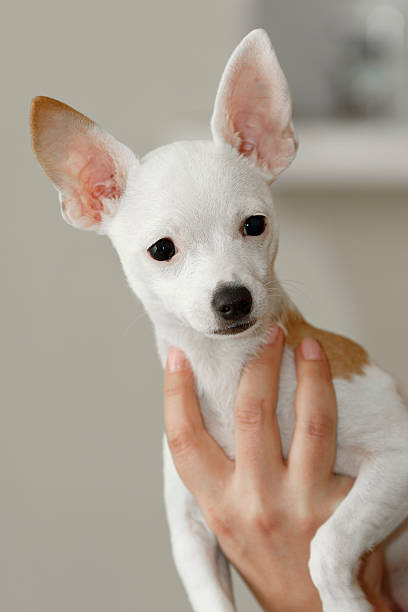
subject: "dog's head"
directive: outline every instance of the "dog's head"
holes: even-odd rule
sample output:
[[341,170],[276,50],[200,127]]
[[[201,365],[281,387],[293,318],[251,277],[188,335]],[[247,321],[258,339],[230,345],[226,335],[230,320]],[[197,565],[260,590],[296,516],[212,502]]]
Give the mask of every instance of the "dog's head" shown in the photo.
[[277,229],[269,184],[294,160],[296,141],[291,122],[291,103],[287,84],[265,31],[257,30],[245,37],[233,54],[223,74],[216,98],[211,125],[213,142],[180,142],[162,147],[139,159],[127,148],[86,117],[58,101],[41,97],[34,99],[32,109],[32,128],[33,146],[40,163],[58,190],[64,219],[77,228],[95,230],[110,237],[119,255],[129,283],[155,321],[162,319],[187,325],[204,334],[217,336],[236,335],[261,322],[271,311],[274,260],[277,249]]

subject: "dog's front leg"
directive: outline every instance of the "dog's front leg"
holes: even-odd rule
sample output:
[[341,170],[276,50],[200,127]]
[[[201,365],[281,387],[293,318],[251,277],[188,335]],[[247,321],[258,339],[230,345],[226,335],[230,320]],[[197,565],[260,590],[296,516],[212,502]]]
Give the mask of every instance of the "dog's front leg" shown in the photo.
[[181,480],[175,468],[172,457],[165,437],[164,442],[164,463],[165,497],[166,509],[170,530],[173,554],[178,571],[195,612],[235,612],[235,608],[231,580],[229,565],[218,544],[216,537],[208,528],[196,501]]
[[359,563],[362,555],[384,540],[402,521],[408,515],[408,455],[406,450],[395,450],[369,457],[361,466],[359,474],[352,489],[327,522],[319,528],[311,544],[311,554],[309,564],[310,574],[322,600],[324,612],[366,612],[374,610],[366,599],[357,581]]

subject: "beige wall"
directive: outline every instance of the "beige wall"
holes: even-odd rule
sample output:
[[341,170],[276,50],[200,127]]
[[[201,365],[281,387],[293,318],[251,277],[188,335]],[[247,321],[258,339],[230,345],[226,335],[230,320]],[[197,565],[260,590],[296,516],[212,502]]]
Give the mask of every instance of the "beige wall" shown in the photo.
[[277,184],[276,203],[280,220],[280,247],[277,264],[278,273],[285,287],[308,319],[322,327],[350,336],[365,346],[377,363],[395,375],[403,388],[408,389],[408,360],[407,356],[408,326],[407,316],[408,300],[407,266],[408,262],[408,192],[356,191],[311,191],[299,193],[280,190]]
[[[188,116],[192,119],[209,115],[218,79],[228,54],[246,29],[246,3],[232,0],[196,2],[177,0],[170,2],[118,0],[112,3],[40,0],[13,6],[3,23],[3,49],[2,148],[4,175],[2,195],[2,392],[0,439],[0,475],[1,483],[0,610],[11,612],[121,612],[189,609],[171,560],[161,492],[161,439],[162,431],[161,376],[149,322],[124,282],[117,257],[106,239],[68,227],[60,217],[55,192],[35,162],[30,149],[27,124],[29,99],[38,93],[59,98],[87,113],[140,153],[160,143],[169,122]],[[335,196],[329,207],[324,198],[286,196],[286,204],[280,203],[282,224],[281,268],[283,277],[302,282],[294,292],[310,318],[363,340],[383,364],[406,377],[405,346],[407,335],[406,231],[407,217],[406,193],[401,199],[363,197],[363,201]],[[241,609],[257,609],[241,595]],[[371,231],[370,239],[361,239],[362,229]]]
[[161,373],[148,320],[127,287],[115,253],[106,239],[70,228],[61,220],[55,192],[33,158],[29,142],[28,111],[30,98],[39,94],[60,98],[94,118],[140,154],[161,143],[168,123],[178,118],[210,115],[215,89],[228,54],[246,30],[244,3],[236,0],[197,2],[178,0],[171,2],[120,0],[110,3],[72,0],[67,3],[41,0],[10,6],[2,25],[2,156],[4,174],[2,196],[2,393],[0,439],[0,478],[1,484],[0,611],[14,612],[122,612],[190,609],[172,562],[162,499],[161,450],[162,429]]

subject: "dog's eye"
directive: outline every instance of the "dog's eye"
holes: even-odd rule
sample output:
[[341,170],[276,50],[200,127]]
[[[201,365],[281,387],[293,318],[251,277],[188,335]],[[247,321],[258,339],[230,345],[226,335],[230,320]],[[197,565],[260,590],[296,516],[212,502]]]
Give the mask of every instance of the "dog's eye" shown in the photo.
[[174,243],[168,238],[162,238],[152,245],[148,250],[152,258],[159,261],[168,261],[174,256],[176,251]]
[[266,218],[262,215],[255,215],[246,219],[243,226],[243,234],[250,236],[257,236],[263,233],[265,229],[266,225]]

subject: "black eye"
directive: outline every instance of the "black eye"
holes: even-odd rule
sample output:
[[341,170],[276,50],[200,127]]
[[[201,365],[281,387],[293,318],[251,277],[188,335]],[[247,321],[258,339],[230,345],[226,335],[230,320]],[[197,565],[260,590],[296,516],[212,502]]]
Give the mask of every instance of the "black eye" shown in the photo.
[[253,236],[257,236],[263,233],[265,229],[266,225],[266,218],[262,215],[255,215],[246,219],[243,227],[243,231],[244,235]]
[[159,261],[168,261],[174,256],[176,251],[174,243],[168,238],[162,238],[152,245],[148,250],[152,258]]

